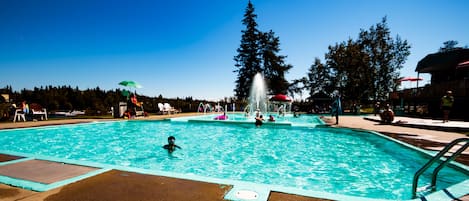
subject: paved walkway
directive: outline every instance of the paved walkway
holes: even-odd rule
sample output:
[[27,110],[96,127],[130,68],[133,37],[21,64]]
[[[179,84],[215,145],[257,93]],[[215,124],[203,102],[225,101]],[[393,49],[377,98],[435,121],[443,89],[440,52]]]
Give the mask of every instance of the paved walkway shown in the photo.
[[[338,125],[334,125],[335,119],[328,117],[321,118],[332,126],[338,127],[355,128],[380,132],[389,136],[428,150],[440,151],[446,144],[456,139],[461,138],[469,137],[469,135],[453,131],[455,130],[463,130],[469,127],[469,122],[451,122],[438,124],[433,120],[428,120],[404,117],[396,117],[394,122],[402,121],[400,123],[386,124],[381,124],[377,116],[370,115],[368,116],[340,116]],[[469,155],[469,149],[462,153]],[[443,131],[446,129],[451,131]]]
[[[459,121],[451,121],[444,123],[440,120],[427,119],[417,118],[406,117],[396,116],[393,122],[393,125],[410,127],[428,129],[445,131],[458,132],[469,132],[469,122]],[[379,116],[369,115],[370,116],[365,116],[365,119],[374,121],[379,122],[380,120]]]
[[[178,179],[165,178],[152,175],[143,175],[135,173],[117,171],[113,171],[101,174],[61,187],[44,192],[35,192],[0,184],[0,201],[27,200],[88,200],[92,201],[97,200],[153,200],[190,200],[195,197],[200,196],[200,200],[223,200],[224,194],[231,186],[217,185]],[[443,124],[434,123],[430,120],[425,120],[400,117],[396,117],[396,121],[402,120],[398,124],[388,125],[383,125],[376,121],[373,116],[341,116],[339,124],[331,126],[370,130],[376,131],[407,142],[426,149],[435,150],[441,149],[445,144],[457,138],[466,137],[468,135],[455,132],[444,132],[439,130],[447,125],[450,127],[457,126],[464,129],[469,123],[465,122],[451,122]],[[32,122],[6,123],[0,123],[0,130],[12,128],[77,123],[96,121],[109,121],[100,119],[69,119],[67,120],[55,120]],[[269,201],[284,200],[302,200],[315,201],[320,199],[271,192]],[[152,116],[143,120],[160,119],[178,116],[196,115],[198,113],[187,113],[176,115],[166,115]],[[411,127],[406,127],[413,124],[418,125],[418,124],[427,125],[426,129]],[[464,200],[469,201],[469,194],[456,200]],[[323,117],[325,121],[331,123],[332,119],[328,117]],[[438,130],[431,126],[438,126]],[[5,157],[7,161],[9,157]]]

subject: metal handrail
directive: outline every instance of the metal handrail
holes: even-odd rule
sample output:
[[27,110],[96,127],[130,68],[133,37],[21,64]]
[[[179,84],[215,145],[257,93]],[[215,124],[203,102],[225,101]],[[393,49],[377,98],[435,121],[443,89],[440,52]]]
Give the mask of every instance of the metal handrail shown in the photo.
[[[458,156],[467,148],[469,147],[469,143],[467,143],[465,145],[460,148],[452,155],[446,160],[434,169],[432,176],[432,179],[431,186],[433,190],[436,190],[436,184],[437,176],[439,172],[444,166],[451,161],[452,161]],[[469,142],[469,138],[468,141]]]
[[416,198],[416,194],[419,176],[424,173],[432,164],[441,159],[441,157],[445,155],[444,154],[448,153],[449,150],[461,142],[466,142],[466,144],[461,147],[449,157],[435,168],[433,173],[432,176],[432,181],[431,186],[432,190],[435,190],[436,186],[436,178],[439,171],[450,162],[453,160],[460,154],[468,147],[469,147],[469,138],[459,138],[449,143],[449,144],[445,146],[443,150],[442,150],[430,160],[421,168],[416,172],[413,179],[412,194],[412,198]]

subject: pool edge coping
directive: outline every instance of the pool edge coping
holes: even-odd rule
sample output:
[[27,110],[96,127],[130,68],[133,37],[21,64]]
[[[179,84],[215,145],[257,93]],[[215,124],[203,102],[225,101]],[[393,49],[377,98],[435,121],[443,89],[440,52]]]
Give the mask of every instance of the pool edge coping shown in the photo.
[[[269,187],[270,191],[300,195],[304,196],[338,200],[352,200],[350,201],[360,200],[369,201],[373,200],[378,201],[390,201],[387,199],[380,199],[354,196],[317,191],[297,189],[291,187],[275,186],[277,185],[260,184],[228,179],[221,179],[202,176],[174,173],[156,170],[148,170],[141,168],[136,168],[83,161],[44,156],[39,156],[31,154],[27,154],[2,150],[0,150],[0,153],[23,156],[30,159],[47,160],[57,162],[101,168],[107,171],[112,169],[121,170],[145,174],[163,176],[181,179],[185,179],[205,182],[229,185],[233,185],[233,189],[237,185],[243,186],[244,185],[252,185],[257,186],[260,188]],[[326,126],[326,128],[337,129],[345,129],[354,130],[376,134],[382,137],[420,152],[427,154],[431,156],[437,153],[433,151],[428,151],[404,142],[398,140],[375,131],[362,129],[346,128],[337,128]],[[469,185],[469,179],[454,185],[447,188],[461,194],[461,188],[467,189]],[[430,195],[440,196],[435,200],[440,200],[442,195],[446,195],[447,200],[453,199],[443,192],[446,189],[442,189],[423,197],[428,200],[432,200]],[[80,124],[108,123],[115,121],[96,121],[92,122],[77,123]],[[65,125],[49,125],[41,127],[52,127],[63,126]],[[47,189],[48,190],[68,184],[67,182],[61,185]],[[461,164],[464,170],[469,171],[467,166]],[[19,129],[36,129],[39,127],[34,127],[32,128],[16,128]],[[408,201],[419,200],[419,197],[415,199],[411,199]],[[456,197],[461,197],[466,194],[459,195],[458,193]],[[163,120],[154,120],[158,122]],[[24,158],[16,160],[25,160]],[[452,163],[460,164],[458,163],[453,161]]]

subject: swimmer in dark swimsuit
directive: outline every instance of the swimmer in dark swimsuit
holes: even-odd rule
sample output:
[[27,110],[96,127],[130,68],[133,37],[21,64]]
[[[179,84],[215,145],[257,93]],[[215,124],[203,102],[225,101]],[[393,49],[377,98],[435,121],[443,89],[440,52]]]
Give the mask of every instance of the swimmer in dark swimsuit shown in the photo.
[[181,149],[181,147],[175,144],[175,137],[171,136],[169,137],[168,138],[168,144],[164,145],[163,148],[168,150],[168,153],[172,153],[177,148]]
[[263,115],[259,115],[261,116],[255,118],[256,121],[255,122],[256,127],[260,127],[263,123],[264,119],[263,120]]

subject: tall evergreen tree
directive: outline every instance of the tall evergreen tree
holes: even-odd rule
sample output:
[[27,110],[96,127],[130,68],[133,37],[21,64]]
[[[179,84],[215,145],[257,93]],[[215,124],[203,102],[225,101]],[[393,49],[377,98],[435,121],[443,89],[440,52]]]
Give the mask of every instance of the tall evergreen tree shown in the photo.
[[257,24],[256,20],[257,16],[254,12],[253,4],[249,0],[242,22],[246,27],[246,29],[241,31],[242,35],[240,47],[237,50],[238,55],[234,57],[236,70],[233,71],[237,74],[236,86],[234,90],[236,97],[241,100],[248,98],[252,81],[255,74],[262,71],[261,64],[259,42],[259,31],[257,28]]
[[292,81],[289,85],[288,89],[288,93],[294,98],[295,98],[295,94],[299,94],[301,97],[303,93],[304,88],[305,89],[307,89],[307,85],[306,87],[307,81],[306,77],[303,77],[303,78],[292,80]]
[[458,44],[458,41],[452,40],[448,40],[450,41],[446,41],[442,44],[445,46],[441,47],[440,46],[439,52],[445,52],[450,51],[456,49],[457,49],[459,48],[455,46]]
[[390,31],[387,25],[386,18],[385,16],[380,23],[378,23],[374,26],[370,27],[369,31],[362,30],[359,35],[359,42],[362,48],[362,51],[368,55],[369,59],[369,66],[372,70],[368,73],[371,73],[375,83],[371,86],[372,88],[373,96],[375,100],[386,100],[390,91],[395,87],[395,80],[397,80],[399,76],[398,70],[402,68],[405,61],[410,54],[410,46],[406,40],[402,40],[399,36],[394,40],[390,35]]
[[325,55],[327,67],[330,68],[331,76],[331,86],[334,90],[338,90],[342,95],[343,91],[343,90],[346,85],[347,75],[346,68],[347,64],[345,59],[346,51],[346,46],[345,42],[342,42],[342,43],[332,46],[328,46],[329,52]]
[[359,102],[362,100],[366,100],[373,96],[372,90],[370,90],[370,86],[372,86],[374,82],[371,73],[372,70],[369,65],[369,57],[362,49],[361,45],[357,42],[350,39],[347,44],[346,59],[347,57],[347,69],[346,67],[347,75],[347,91],[346,96],[350,98],[354,102]]
[[304,78],[305,83],[304,85],[309,92],[309,98],[311,98],[316,94],[320,92],[324,92],[327,94],[331,93],[331,84],[330,69],[325,66],[321,61],[319,58],[315,58],[314,62],[310,67],[307,74],[307,77]]
[[336,89],[340,92],[342,96],[355,102],[360,100],[370,95],[369,87],[373,85],[372,78],[370,75],[370,69],[368,65],[368,56],[361,50],[361,46],[356,42],[350,39],[348,41],[329,48],[330,52],[326,54],[327,63],[331,69],[332,75],[332,83]]
[[285,74],[293,67],[290,65],[285,63],[286,56],[278,55],[280,51],[280,44],[279,37],[276,37],[274,32],[271,30],[265,33],[260,33],[260,40],[262,63],[264,77],[267,82],[268,88],[269,88],[268,92],[271,94],[286,94],[289,86],[288,82],[285,78]]

